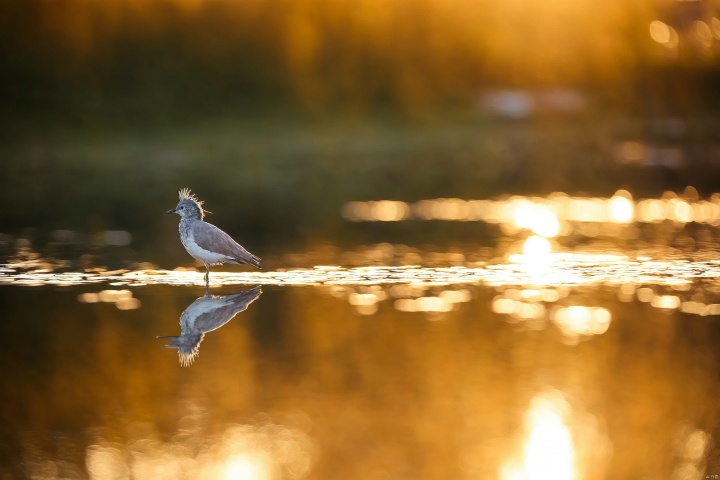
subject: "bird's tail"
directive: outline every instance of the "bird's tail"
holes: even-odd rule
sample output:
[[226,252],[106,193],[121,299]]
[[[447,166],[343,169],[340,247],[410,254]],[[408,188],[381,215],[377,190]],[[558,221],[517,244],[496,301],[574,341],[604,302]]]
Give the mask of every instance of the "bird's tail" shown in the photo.
[[247,263],[259,269],[262,269],[261,262],[260,264],[261,258],[251,254],[251,258]]
[[241,263],[248,264],[254,266],[255,268],[262,269],[260,261],[261,261],[261,258],[254,255],[246,251],[246,255],[243,255],[236,257],[236,262]]

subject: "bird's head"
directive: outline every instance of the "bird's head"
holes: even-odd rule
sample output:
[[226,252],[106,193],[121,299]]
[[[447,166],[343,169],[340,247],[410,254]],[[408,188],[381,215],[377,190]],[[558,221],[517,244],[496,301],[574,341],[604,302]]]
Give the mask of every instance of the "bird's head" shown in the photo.
[[166,348],[177,348],[181,366],[189,366],[193,363],[199,352],[199,347],[204,335],[200,332],[200,334],[175,336],[159,336],[156,338],[161,338],[168,339],[169,344],[163,346]]
[[166,214],[176,213],[183,218],[190,219],[203,219],[206,212],[202,207],[203,202],[198,200],[196,196],[192,194],[188,188],[182,188],[179,193],[179,202],[175,208],[167,211]]

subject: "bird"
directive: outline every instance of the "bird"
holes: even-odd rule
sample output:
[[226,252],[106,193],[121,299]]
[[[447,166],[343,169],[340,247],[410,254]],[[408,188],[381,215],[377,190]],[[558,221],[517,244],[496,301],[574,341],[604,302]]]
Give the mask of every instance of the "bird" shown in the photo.
[[182,313],[180,318],[181,336],[160,336],[156,337],[167,339],[170,343],[164,348],[177,348],[181,366],[188,366],[192,364],[199,351],[199,347],[205,333],[218,329],[227,323],[238,313],[247,309],[249,305],[261,295],[262,291],[260,285],[251,289],[227,296],[213,296],[208,293],[198,298]]
[[242,264],[249,264],[261,270],[260,258],[251,253],[239,244],[229,235],[218,227],[203,220],[206,212],[202,207],[203,203],[187,188],[179,190],[179,202],[176,207],[166,212],[168,214],[177,213],[181,218],[179,225],[180,239],[185,249],[190,255],[205,264],[206,270],[205,278],[206,290],[209,289],[209,278],[210,266],[227,263]]

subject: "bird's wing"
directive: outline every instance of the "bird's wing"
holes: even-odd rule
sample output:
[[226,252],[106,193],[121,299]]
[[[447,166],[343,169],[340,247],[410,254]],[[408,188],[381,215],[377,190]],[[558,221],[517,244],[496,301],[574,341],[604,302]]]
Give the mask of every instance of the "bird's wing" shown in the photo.
[[195,243],[203,249],[221,254],[229,257],[241,263],[246,263],[254,266],[260,269],[260,258],[252,254],[234,240],[226,233],[217,227],[209,223],[200,221],[196,223],[193,229],[193,236]]
[[260,296],[262,292],[261,288],[258,286],[251,289],[231,295],[220,297],[205,296],[198,299],[185,310],[181,316],[181,327],[183,335],[188,334],[191,332],[199,334],[209,332],[222,326],[229,321],[238,313],[247,309],[250,304]]

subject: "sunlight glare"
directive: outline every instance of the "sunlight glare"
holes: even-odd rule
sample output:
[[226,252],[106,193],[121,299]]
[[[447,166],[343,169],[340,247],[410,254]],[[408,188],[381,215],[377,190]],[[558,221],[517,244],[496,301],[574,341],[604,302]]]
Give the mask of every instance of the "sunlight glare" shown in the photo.
[[380,221],[397,221],[405,219],[409,214],[409,207],[405,202],[385,200],[373,202],[371,209],[373,218]]
[[631,199],[621,193],[630,194],[624,191],[618,191],[609,201],[609,214],[611,222],[620,223],[631,223],[634,218],[634,205]]
[[560,231],[560,223],[557,216],[553,210],[546,205],[533,202],[525,199],[514,202],[513,215],[513,222],[517,227],[530,230],[534,233],[546,237],[556,237]]
[[676,309],[680,307],[681,301],[678,296],[670,295],[659,295],[653,297],[650,302],[653,307],[661,309],[670,310]]
[[555,313],[554,320],[564,335],[571,337],[575,337],[579,335],[587,336],[596,335],[601,335],[607,331],[611,322],[612,318],[610,311],[602,307],[589,307],[576,305],[558,309]]
[[563,416],[567,414],[570,407],[559,393],[553,392],[537,396],[532,400],[530,408],[526,414],[526,425],[529,430],[524,449],[523,464],[527,480],[571,480],[575,478],[575,455],[571,433],[564,421]]
[[542,260],[550,254],[552,249],[549,241],[545,238],[537,235],[533,235],[524,242],[522,249],[525,257],[532,260]]
[[227,460],[224,467],[222,479],[227,480],[269,480],[270,476],[267,467],[256,459],[253,459],[243,455],[237,455]]
[[[695,187],[689,186],[685,189],[696,194],[679,196],[673,192],[665,192],[661,199],[645,199],[635,202],[631,193],[624,189],[618,190],[611,198],[591,197],[573,197],[561,192],[555,192],[544,198],[517,196],[492,200],[466,200],[458,198],[442,198],[421,200],[414,203],[385,200],[361,202],[348,202],[342,208],[342,215],[346,220],[359,222],[370,221],[399,221],[412,219],[454,221],[479,221],[500,225],[505,233],[513,234],[522,229],[531,230],[534,234],[550,238],[569,235],[572,231],[581,232],[587,236],[597,236],[602,233],[593,226],[601,223],[630,224],[634,222],[649,223],[671,220],[681,223],[693,222],[720,224],[720,196],[714,195],[710,201],[700,200]],[[620,156],[628,162],[639,162],[648,155],[644,146],[637,142],[628,141],[620,144]],[[617,236],[609,230],[602,235]],[[577,223],[585,225],[577,229]]]
[[530,227],[533,232],[544,237],[552,238],[557,236],[560,231],[560,223],[555,213],[545,208],[540,208],[536,210],[535,217]]

